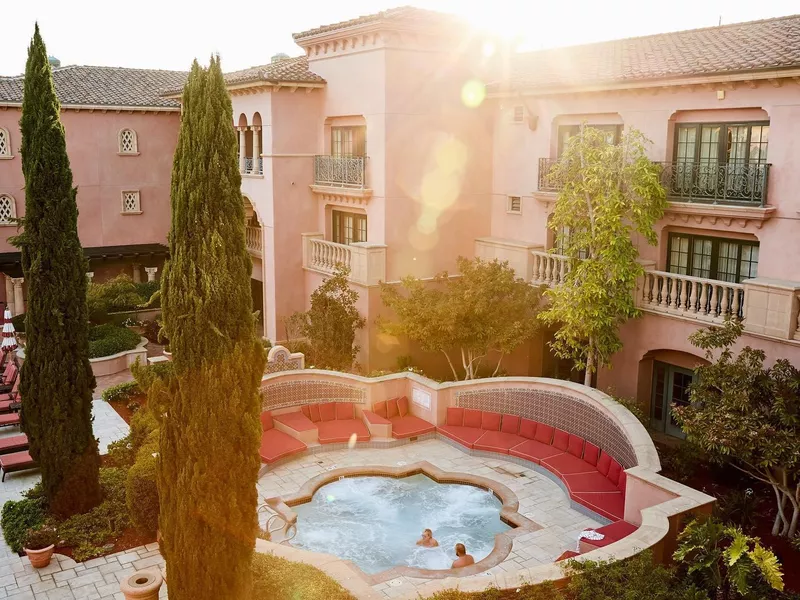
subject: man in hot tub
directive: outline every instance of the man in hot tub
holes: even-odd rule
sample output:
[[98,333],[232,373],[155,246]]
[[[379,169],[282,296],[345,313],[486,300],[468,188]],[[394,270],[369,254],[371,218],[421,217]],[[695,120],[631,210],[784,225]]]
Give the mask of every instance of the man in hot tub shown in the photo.
[[452,564],[451,568],[453,569],[467,566],[474,564],[474,559],[471,555],[466,553],[466,549],[463,543],[457,543],[455,547],[455,551],[457,558]]
[[416,545],[429,548],[438,547],[439,545],[437,540],[433,538],[431,529],[426,529],[423,531],[421,539],[416,542]]

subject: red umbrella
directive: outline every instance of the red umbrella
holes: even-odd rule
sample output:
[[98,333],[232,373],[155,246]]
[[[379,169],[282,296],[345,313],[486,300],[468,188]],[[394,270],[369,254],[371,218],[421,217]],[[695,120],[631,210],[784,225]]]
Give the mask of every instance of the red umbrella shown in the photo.
[[18,345],[15,335],[15,330],[12,321],[12,315],[10,309],[6,306],[4,313],[4,318],[5,322],[3,326],[2,338],[2,342],[0,345],[0,351],[7,353],[17,349]]

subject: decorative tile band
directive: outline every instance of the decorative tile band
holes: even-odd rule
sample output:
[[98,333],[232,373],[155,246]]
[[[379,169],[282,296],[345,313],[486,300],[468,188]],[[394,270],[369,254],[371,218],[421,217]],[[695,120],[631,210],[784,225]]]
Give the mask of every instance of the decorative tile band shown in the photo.
[[363,404],[366,400],[366,390],[356,386],[327,381],[306,379],[297,381],[281,382],[274,382],[270,381],[262,385],[261,391],[262,401],[262,411],[309,404],[332,402],[349,402]]

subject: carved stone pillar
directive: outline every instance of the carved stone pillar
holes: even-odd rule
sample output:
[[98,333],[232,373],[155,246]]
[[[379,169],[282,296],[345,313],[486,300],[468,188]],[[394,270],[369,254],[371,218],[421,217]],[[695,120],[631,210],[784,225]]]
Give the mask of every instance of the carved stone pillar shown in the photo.
[[136,283],[141,283],[142,279],[141,266],[140,264],[133,264],[133,282]]
[[239,165],[240,173],[245,173],[246,149],[246,127],[238,127],[239,135]]
[[253,174],[261,174],[261,170],[259,167],[260,156],[259,145],[259,141],[260,131],[261,127],[257,126],[252,126],[253,137],[253,145],[252,158],[253,162],[252,171]]
[[147,267],[146,266],[145,271],[147,275],[147,282],[151,282],[156,280],[156,276],[158,269],[158,267]]
[[11,280],[13,284],[14,306],[15,312],[11,314],[22,314],[25,312],[25,308],[23,290],[23,286],[24,278],[20,277],[21,278],[12,278]]
[[5,296],[7,305],[13,316],[17,314],[15,309],[14,298],[14,293],[12,279],[9,275],[4,275],[5,283]]

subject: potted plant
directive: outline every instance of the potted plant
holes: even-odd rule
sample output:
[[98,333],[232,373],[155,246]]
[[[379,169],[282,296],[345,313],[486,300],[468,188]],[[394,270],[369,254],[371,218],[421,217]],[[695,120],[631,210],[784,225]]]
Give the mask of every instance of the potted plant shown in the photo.
[[23,543],[23,548],[30,561],[31,565],[36,568],[42,568],[49,565],[55,546],[57,539],[57,532],[51,527],[44,526],[39,529],[32,529],[28,530]]

